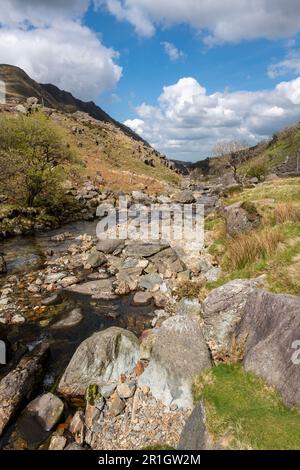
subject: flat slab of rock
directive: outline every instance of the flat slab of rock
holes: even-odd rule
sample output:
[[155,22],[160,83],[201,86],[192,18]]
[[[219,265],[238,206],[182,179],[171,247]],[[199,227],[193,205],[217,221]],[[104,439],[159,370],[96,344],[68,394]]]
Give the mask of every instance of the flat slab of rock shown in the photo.
[[132,304],[136,306],[143,306],[148,305],[151,303],[152,299],[153,298],[151,293],[147,292],[143,292],[141,291],[135,293],[132,302]]
[[116,252],[120,253],[124,247],[125,245],[125,241],[121,239],[103,239],[98,242],[96,246],[96,249],[101,252],[107,254],[113,254]]
[[134,242],[136,243],[129,244],[126,246],[125,251],[126,256],[148,257],[152,256],[157,253],[168,247],[169,246],[165,244],[155,243],[142,243]]
[[25,397],[29,398],[38,376],[42,373],[44,359],[49,347],[49,343],[44,343],[37,346],[29,353],[22,358],[16,368],[7,374],[0,382],[0,435],[1,435],[5,427],[11,419]]
[[75,326],[79,324],[83,318],[82,312],[80,308],[75,308],[68,312],[65,316],[64,314],[63,318],[52,325],[51,326],[52,329],[57,329],[70,328]]
[[71,360],[60,381],[58,388],[59,393],[68,396],[84,396],[86,389],[88,385],[95,384],[100,387],[104,384],[118,379],[121,374],[129,374],[134,368],[139,357],[139,342],[137,338],[133,333],[118,327],[112,327],[94,334],[81,343],[77,349]]
[[113,287],[113,278],[109,279],[102,279],[91,281],[85,283],[72,286],[66,289],[69,291],[85,295],[89,295],[96,299],[113,299],[118,297],[114,294]]
[[[204,369],[211,366],[210,356],[202,331],[199,319],[193,316],[176,315],[164,321],[160,328],[152,331],[152,346],[149,365],[139,379],[139,386],[148,386],[155,397],[167,405],[175,404],[180,408],[191,408],[193,403],[192,393],[191,388],[194,377],[200,373]],[[149,337],[145,340],[149,341]]]
[[38,397],[29,403],[26,408],[25,412],[35,415],[38,421],[41,425],[46,431],[50,431],[55,425],[59,420],[62,414],[64,407],[63,402],[58,397],[51,393],[47,393],[43,395]]
[[247,336],[244,358],[244,366],[247,371],[251,371],[260,376],[280,392],[286,404],[291,405],[300,405],[300,372],[299,355],[300,325],[300,297],[281,294],[273,294],[256,288],[248,297],[244,310],[244,315],[236,330],[237,337],[241,339]]

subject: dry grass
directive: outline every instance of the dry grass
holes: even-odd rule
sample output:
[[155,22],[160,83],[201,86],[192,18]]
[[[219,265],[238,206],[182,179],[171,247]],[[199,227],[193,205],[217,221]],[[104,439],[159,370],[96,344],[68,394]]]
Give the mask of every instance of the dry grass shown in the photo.
[[248,264],[265,258],[273,253],[276,249],[279,243],[283,241],[283,237],[277,228],[266,228],[260,231],[251,232],[247,234],[242,234],[229,241],[226,256],[226,266],[231,269],[242,269]]
[[205,281],[203,280],[201,281],[185,281],[178,283],[178,284],[175,289],[175,293],[178,298],[178,299],[187,298],[196,298],[201,302],[205,299],[209,292],[206,286],[205,285]]
[[227,363],[236,364],[242,362],[244,357],[246,343],[248,334],[238,340],[235,336],[232,340],[229,350],[227,349],[221,350],[213,354],[216,363]]
[[295,203],[291,202],[286,202],[288,203],[281,203],[277,204],[275,208],[275,212],[276,222],[279,224],[287,222],[296,222],[300,221],[300,204]]

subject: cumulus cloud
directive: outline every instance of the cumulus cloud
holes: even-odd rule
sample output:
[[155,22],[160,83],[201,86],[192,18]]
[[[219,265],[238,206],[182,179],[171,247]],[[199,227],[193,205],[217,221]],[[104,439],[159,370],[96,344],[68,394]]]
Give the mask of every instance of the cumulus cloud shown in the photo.
[[71,92],[76,96],[85,100],[95,100],[100,93],[115,86],[122,74],[122,69],[117,63],[118,53],[112,49],[104,46],[96,33],[82,24],[80,19],[88,7],[90,0],[54,0],[50,2],[45,0],[2,0],[0,15],[0,63],[6,63],[21,67],[33,78],[39,82],[46,83],[52,83],[63,89]]
[[251,144],[268,137],[282,127],[293,123],[299,119],[300,89],[300,77],[292,81],[279,83],[273,90],[231,92],[227,91],[208,94],[205,88],[192,77],[184,77],[173,85],[164,87],[156,106],[150,106],[144,103],[136,109],[137,118],[124,123],[139,133],[161,151],[174,158],[193,161],[209,156],[216,141],[221,140],[241,139],[246,140]]
[[133,25],[138,33],[148,37],[154,34],[156,25],[168,26],[183,23],[188,24],[197,29],[206,32],[205,41],[209,46],[219,42],[234,42],[245,39],[266,38],[271,39],[289,37],[300,31],[299,17],[300,13],[300,0],[200,0],[106,0],[95,0],[99,6],[105,5],[108,10],[120,20],[127,21]]
[[273,79],[277,78],[277,77],[286,75],[292,73],[296,74],[300,74],[300,51],[292,50],[287,55],[285,59],[276,63],[270,65],[268,69],[268,76]]
[[186,55],[173,44],[169,42],[163,42],[160,44],[162,44],[166,53],[171,61],[176,61],[184,58],[185,56]]

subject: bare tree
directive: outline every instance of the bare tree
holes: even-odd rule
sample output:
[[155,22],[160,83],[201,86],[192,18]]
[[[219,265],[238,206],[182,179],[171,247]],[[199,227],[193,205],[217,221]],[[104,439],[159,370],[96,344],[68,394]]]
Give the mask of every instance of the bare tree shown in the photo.
[[213,155],[217,157],[223,156],[228,156],[229,160],[229,164],[233,172],[234,178],[238,180],[237,171],[240,164],[247,160],[248,154],[249,145],[248,145],[247,141],[241,140],[233,140],[229,141],[218,141],[213,150]]

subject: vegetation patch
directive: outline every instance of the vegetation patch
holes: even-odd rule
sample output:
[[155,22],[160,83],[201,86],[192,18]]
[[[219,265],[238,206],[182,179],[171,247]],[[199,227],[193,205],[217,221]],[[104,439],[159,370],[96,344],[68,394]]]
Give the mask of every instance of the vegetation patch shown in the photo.
[[263,380],[251,373],[245,372],[241,365],[221,364],[206,372],[195,380],[193,390],[195,402],[203,398],[207,412],[207,426],[210,434],[215,442],[219,442],[227,448],[232,449],[285,450],[300,448],[300,412],[299,408],[290,409],[285,406],[277,392],[266,384]]

